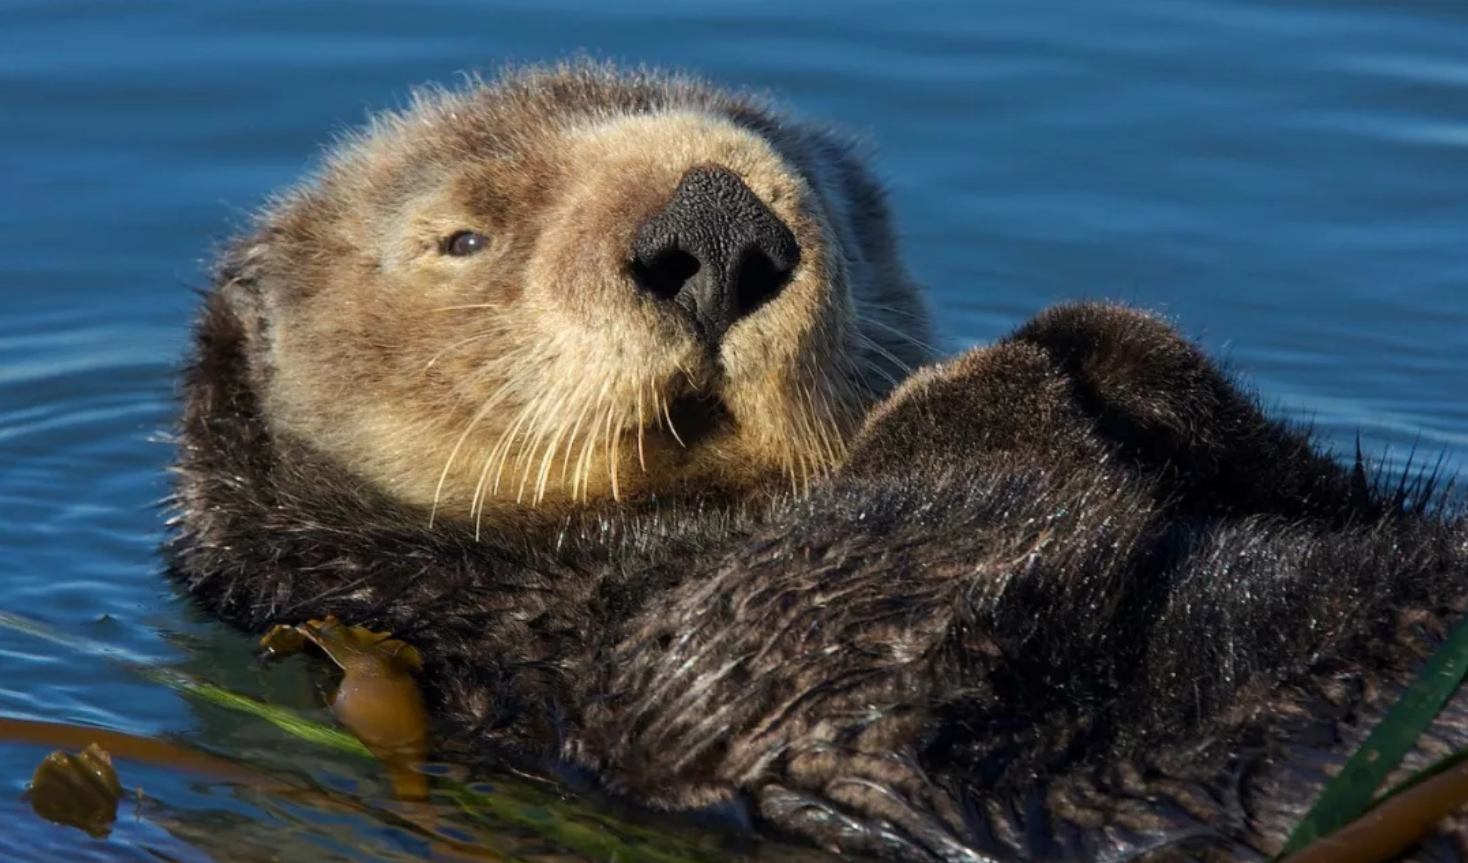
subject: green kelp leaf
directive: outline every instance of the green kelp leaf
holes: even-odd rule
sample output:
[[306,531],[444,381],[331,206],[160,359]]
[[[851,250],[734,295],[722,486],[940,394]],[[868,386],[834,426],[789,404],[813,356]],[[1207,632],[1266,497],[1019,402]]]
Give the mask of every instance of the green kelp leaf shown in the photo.
[[1468,670],[1468,619],[1450,634],[1415,680],[1389,710],[1296,827],[1276,859],[1281,859],[1336,831],[1359,816],[1372,806],[1375,793],[1390,772],[1396,769],[1459,686]]
[[289,709],[275,706],[233,692],[188,674],[123,658],[128,655],[85,637],[63,632],[43,622],[9,612],[0,611],[0,628],[12,630],[105,660],[123,668],[149,681],[227,709],[252,715],[264,720],[297,737],[312,743],[355,755],[371,756],[366,747],[352,735],[344,730],[308,719]]
[[133,669],[144,678],[223,708],[251,715],[269,722],[284,731],[307,742],[349,754],[370,757],[369,748],[347,731],[309,719],[288,708],[275,706],[178,672],[159,668]]
[[1377,799],[1365,814],[1289,857],[1286,863],[1388,863],[1424,839],[1447,817],[1462,808],[1468,800],[1468,763],[1460,752],[1416,774]]

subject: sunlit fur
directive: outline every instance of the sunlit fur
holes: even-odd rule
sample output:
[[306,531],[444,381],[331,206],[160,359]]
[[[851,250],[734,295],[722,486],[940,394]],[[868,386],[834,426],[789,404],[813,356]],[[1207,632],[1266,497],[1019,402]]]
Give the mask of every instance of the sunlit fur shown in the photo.
[[[1000,341],[919,371],[857,418],[923,351],[925,319],[895,256],[880,196],[831,138],[695,84],[586,69],[540,74],[428,102],[347,145],[318,180],[280,203],[227,255],[197,323],[195,351],[183,373],[170,567],[192,598],[214,615],[252,630],[329,615],[394,634],[419,650],[441,758],[482,771],[498,763],[574,777],[633,805],[717,816],[830,849],[913,861],[1266,859],[1468,606],[1468,541],[1460,502],[1430,487],[1373,479],[1367,463],[1339,464],[1297,429],[1273,419],[1193,345],[1156,317],[1107,305],[1051,308]],[[687,353],[688,334],[618,275],[630,221],[667,195],[670,174],[717,151],[792,225],[805,253],[797,283],[729,331],[715,371]],[[733,423],[680,445],[667,426],[681,396],[703,387],[719,394]],[[1468,692],[1449,702],[1407,761],[1410,770],[1468,745]],[[1425,840],[1415,859],[1468,859],[1468,818],[1454,816]],[[432,249],[467,222],[494,242],[481,256],[448,260]]]
[[[277,200],[223,259],[218,287],[242,317],[263,322],[255,370],[273,434],[297,440],[400,501],[422,507],[438,519],[512,524],[577,503],[692,490],[745,495],[764,489],[803,489],[841,462],[847,439],[868,406],[932,353],[925,309],[895,250],[880,193],[842,138],[775,113],[761,104],[689,81],[581,67],[532,73],[453,92],[425,91],[407,111],[379,116],[365,131],[343,139],[315,178]],[[714,353],[707,350],[679,310],[635,287],[628,264],[637,229],[666,204],[685,171],[704,164],[731,168],[796,235],[801,262],[782,292],[731,328]],[[731,418],[696,439],[676,423],[679,398],[716,398]],[[443,254],[444,239],[465,229],[490,239],[487,250],[466,258]]]

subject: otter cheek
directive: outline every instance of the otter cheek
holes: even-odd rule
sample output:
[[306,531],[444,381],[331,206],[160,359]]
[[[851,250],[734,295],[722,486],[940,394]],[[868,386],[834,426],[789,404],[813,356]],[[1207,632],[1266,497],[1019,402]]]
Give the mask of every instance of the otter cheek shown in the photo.
[[829,252],[834,246],[825,240],[823,224],[801,213],[795,234],[802,248],[802,261],[781,294],[731,332],[722,347],[721,356],[730,380],[764,388],[771,377],[792,379],[811,369],[836,364],[846,347],[844,335],[854,324],[854,313],[844,288],[844,263]]
[[810,257],[797,272],[786,294],[732,333],[722,353],[727,375],[726,401],[738,421],[741,440],[737,459],[761,458],[776,470],[785,472],[798,489],[835,468],[844,455],[846,442],[871,398],[854,382],[859,366],[851,333],[855,330],[854,312],[840,280],[842,265],[828,254]]
[[630,231],[616,226],[626,223],[605,201],[598,204],[577,197],[549,222],[525,271],[524,302],[528,326],[534,327],[538,339],[553,349],[569,383],[582,383],[590,376],[599,376],[615,390],[660,386],[681,369],[692,370],[699,364],[692,338],[656,302],[641,295],[628,275],[626,243],[630,243]]

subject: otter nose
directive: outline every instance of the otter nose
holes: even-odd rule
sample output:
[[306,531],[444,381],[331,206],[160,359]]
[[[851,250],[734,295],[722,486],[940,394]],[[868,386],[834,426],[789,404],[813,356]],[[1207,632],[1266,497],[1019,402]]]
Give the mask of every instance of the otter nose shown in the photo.
[[639,287],[659,298],[672,301],[685,310],[706,340],[715,344],[734,323],[775,296],[785,286],[799,260],[799,248],[792,232],[734,172],[721,166],[703,165],[686,171],[667,206],[643,224],[633,244],[632,277]]

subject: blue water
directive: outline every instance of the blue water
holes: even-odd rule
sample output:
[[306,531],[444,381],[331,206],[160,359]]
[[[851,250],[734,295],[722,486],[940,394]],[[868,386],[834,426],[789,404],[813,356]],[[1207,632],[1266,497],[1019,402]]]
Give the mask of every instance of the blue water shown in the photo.
[[[189,739],[267,765],[306,757],[269,726],[188,701],[119,667],[119,661],[170,664],[276,701],[312,708],[320,702],[302,667],[264,673],[249,664],[247,642],[192,615],[162,584],[156,558],[169,448],[157,440],[172,414],[172,378],[207,255],[270,190],[297,178],[326,139],[377,109],[403,104],[411,86],[512,62],[553,59],[579,51],[623,61],[694,68],[719,81],[773,90],[799,111],[837,121],[875,141],[913,265],[932,290],[948,343],[956,348],[991,339],[1047,303],[1074,297],[1113,297],[1163,309],[1252,380],[1281,411],[1315,421],[1329,440],[1401,461],[1412,449],[1463,467],[1468,446],[1468,3],[1336,0],[1195,0],[855,2],[628,3],[575,0],[410,3],[3,0],[0,20],[0,609],[49,623],[64,644],[0,628],[0,714]],[[45,748],[0,741],[0,858],[78,860],[401,859],[419,847],[364,819],[287,806],[154,767],[124,764],[124,783],[164,802],[179,818],[123,816],[109,841],[36,820],[19,794]]]

